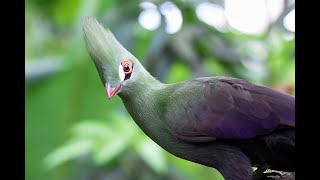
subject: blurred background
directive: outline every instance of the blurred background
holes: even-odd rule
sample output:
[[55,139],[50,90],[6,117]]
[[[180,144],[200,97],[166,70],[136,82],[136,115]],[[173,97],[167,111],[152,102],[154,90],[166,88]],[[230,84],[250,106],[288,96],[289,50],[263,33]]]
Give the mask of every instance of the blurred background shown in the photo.
[[243,79],[277,89],[295,95],[295,0],[177,0],[173,1],[105,0],[26,0],[25,33],[26,37],[25,56],[25,106],[26,110],[25,163],[25,180],[101,180],[105,179],[120,180],[135,179],[144,180],[155,179],[180,180],[223,179],[216,170],[180,159],[166,152],[146,136],[137,126],[126,111],[118,96],[109,101],[94,65],[86,50],[80,25],[81,18],[91,15],[110,28],[120,42],[139,59],[149,72],[163,82],[171,83],[203,76],[229,76]]

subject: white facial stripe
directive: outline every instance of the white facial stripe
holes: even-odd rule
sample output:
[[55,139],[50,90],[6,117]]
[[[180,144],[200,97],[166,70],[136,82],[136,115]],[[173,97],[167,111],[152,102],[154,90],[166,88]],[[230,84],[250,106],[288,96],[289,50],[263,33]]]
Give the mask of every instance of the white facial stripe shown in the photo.
[[121,83],[123,80],[124,82],[125,74],[126,73],[124,73],[122,65],[120,63],[119,68],[119,75]]

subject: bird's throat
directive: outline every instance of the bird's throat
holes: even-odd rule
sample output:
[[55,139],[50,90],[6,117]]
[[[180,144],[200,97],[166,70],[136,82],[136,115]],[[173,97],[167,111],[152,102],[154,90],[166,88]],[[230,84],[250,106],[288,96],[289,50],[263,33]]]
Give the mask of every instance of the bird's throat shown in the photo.
[[157,135],[165,125],[161,117],[163,114],[164,108],[164,104],[166,100],[167,94],[166,90],[168,85],[162,83],[158,81],[153,81],[153,80],[149,82],[140,82],[131,87],[129,93],[119,93],[119,97],[120,96],[127,110],[133,119],[136,123],[144,132],[147,135],[154,140],[158,137]]

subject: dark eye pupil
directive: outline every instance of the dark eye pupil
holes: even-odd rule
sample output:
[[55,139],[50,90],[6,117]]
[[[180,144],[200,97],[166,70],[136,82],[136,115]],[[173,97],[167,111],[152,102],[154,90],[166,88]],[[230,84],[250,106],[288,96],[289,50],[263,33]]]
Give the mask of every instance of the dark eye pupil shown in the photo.
[[127,73],[130,69],[129,65],[127,64],[125,64],[124,69]]

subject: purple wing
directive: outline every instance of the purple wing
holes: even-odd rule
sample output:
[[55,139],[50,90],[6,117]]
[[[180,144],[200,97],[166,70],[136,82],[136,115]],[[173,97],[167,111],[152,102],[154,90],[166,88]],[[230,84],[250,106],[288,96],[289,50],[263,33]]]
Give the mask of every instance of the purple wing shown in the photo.
[[211,141],[217,139],[244,139],[266,134],[278,129],[285,128],[295,128],[295,99],[294,97],[273,89],[258,85],[239,79],[224,77],[217,78],[200,78],[185,83],[178,88],[169,98],[172,105],[168,106],[166,117],[169,123],[169,126],[177,136],[183,140],[196,142]]

